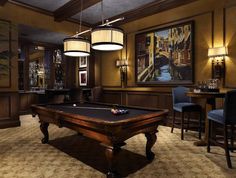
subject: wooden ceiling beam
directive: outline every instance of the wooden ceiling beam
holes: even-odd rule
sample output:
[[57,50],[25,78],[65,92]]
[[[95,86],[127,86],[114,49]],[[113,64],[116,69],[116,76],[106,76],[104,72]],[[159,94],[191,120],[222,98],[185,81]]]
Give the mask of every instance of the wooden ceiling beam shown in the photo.
[[[198,0],[158,0],[153,2],[152,2],[140,7],[130,11],[117,15],[108,19],[111,21],[118,18],[122,17],[126,18],[122,21],[119,21],[114,24],[118,26],[141,18],[148,16],[158,13],[175,8],[192,2],[196,1]],[[100,22],[93,25],[94,27],[101,24],[101,22]]]
[[[9,2],[18,6],[20,6],[33,11],[43,14],[51,16],[55,17],[54,16],[53,12],[48,11],[34,6],[29,5],[25,3],[19,2],[21,1],[13,0],[9,0]],[[68,18],[67,21],[79,24],[80,22],[79,20],[71,18]],[[82,20],[82,26],[89,28],[91,28],[92,24],[90,24],[86,22],[83,22]]]
[[9,3],[22,7],[36,12],[47,15],[52,16],[53,16],[53,13],[49,11],[42,9],[38,7],[32,6],[30,5],[17,0],[9,0]]
[[8,0],[0,0],[0,6],[4,6],[5,4]]
[[[85,27],[90,28],[92,27],[92,24],[88,23],[88,22],[83,21],[82,20],[81,25]],[[80,24],[80,21],[76,19],[72,18],[68,18],[67,21],[75,23]]]
[[[61,7],[54,11],[54,17],[55,21],[56,21],[60,22],[69,18],[75,15],[81,11],[81,0],[72,0],[70,1]],[[83,1],[82,10],[86,9],[95,4],[96,4],[102,0],[85,0]]]

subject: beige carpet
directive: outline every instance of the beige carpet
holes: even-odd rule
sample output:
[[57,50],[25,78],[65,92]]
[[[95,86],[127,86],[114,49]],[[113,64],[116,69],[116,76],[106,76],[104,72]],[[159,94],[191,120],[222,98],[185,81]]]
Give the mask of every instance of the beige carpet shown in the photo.
[[[103,147],[91,140],[79,136],[73,131],[63,128],[59,128],[53,125],[49,126],[50,140],[50,144],[41,144],[41,139],[42,135],[39,129],[39,124],[37,119],[28,115],[21,117],[22,126],[17,128],[4,129],[0,130],[0,178],[90,178],[105,177],[106,167],[106,162],[103,151]],[[189,132],[185,134],[185,141],[180,141],[180,133],[177,128],[172,135],[169,127],[159,127],[158,139],[152,150],[156,153],[155,160],[150,164],[147,162],[144,154],[146,141],[144,135],[138,135],[128,140],[126,146],[124,146],[118,161],[118,170],[123,177],[147,178],[184,177],[189,178],[193,177],[206,178],[236,177],[236,153],[233,153],[232,161],[234,168],[231,170],[227,168],[225,157],[223,149],[216,147],[212,147],[212,153],[207,153],[205,147],[197,147],[192,144],[196,139],[197,133],[193,132]]]

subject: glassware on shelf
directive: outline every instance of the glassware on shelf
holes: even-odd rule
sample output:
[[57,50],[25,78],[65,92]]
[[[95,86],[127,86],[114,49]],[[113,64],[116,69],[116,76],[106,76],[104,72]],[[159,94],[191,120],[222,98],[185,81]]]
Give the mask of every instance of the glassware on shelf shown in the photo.
[[208,86],[206,81],[202,81],[202,85],[203,91],[207,90]]
[[59,81],[58,83],[55,79],[54,85],[54,89],[63,89],[63,81]]
[[195,93],[200,93],[201,91],[201,83],[202,82],[198,81],[196,86],[193,91]]
[[208,88],[211,89],[218,89],[219,87],[219,80],[217,79],[209,79],[208,82]]

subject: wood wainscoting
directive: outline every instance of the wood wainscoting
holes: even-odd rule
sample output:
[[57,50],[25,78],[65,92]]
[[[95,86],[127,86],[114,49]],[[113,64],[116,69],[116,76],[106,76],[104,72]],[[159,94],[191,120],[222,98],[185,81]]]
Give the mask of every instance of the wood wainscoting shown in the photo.
[[[173,109],[171,87],[153,88],[138,88],[134,88],[128,87],[130,88],[103,88],[102,97],[102,102],[120,104],[122,105],[137,106],[152,108],[156,108],[167,109],[169,110],[169,115],[166,124],[170,126],[172,122]],[[198,98],[193,98],[192,100],[202,106],[204,112],[206,105],[204,99]],[[192,114],[191,116],[193,119],[193,127],[197,127],[198,125],[198,115],[196,114]],[[223,105],[223,100],[222,98],[218,98],[217,100],[216,98],[216,107],[220,109]],[[178,112],[177,114],[177,118],[179,116]]]
[[171,118],[170,115],[172,115],[172,98],[171,91],[157,91],[153,90],[149,91],[147,90],[143,90],[129,89],[131,88],[125,89],[121,89],[123,88],[118,89],[110,88],[103,88],[102,98],[102,102],[108,103],[119,104],[123,105],[136,106],[152,108],[157,108],[168,109],[169,111],[169,117],[167,121],[168,126],[171,122]]
[[25,92],[21,91],[23,92],[19,92],[19,113],[22,114],[27,114],[31,113],[31,105],[34,104],[38,104],[39,102],[38,103],[39,98],[38,94],[35,92],[36,93],[30,92]]
[[1,105],[0,112],[0,128],[4,128],[20,126],[19,115],[19,96],[18,92],[2,92],[1,90],[0,95],[0,107]]

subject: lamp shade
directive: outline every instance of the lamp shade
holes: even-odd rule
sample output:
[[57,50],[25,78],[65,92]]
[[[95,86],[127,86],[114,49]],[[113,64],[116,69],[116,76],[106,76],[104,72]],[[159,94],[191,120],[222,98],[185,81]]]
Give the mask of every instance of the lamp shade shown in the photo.
[[124,60],[118,60],[116,61],[116,65],[117,67],[128,66],[128,62],[125,58]]
[[215,48],[209,48],[208,51],[208,57],[217,57],[224,56],[228,55],[228,51],[227,47],[217,47]]
[[90,54],[90,42],[87,40],[82,38],[78,38],[72,37],[70,38],[66,38],[63,40],[64,44],[64,53],[66,56],[79,57],[89,56]]
[[123,48],[124,38],[124,33],[122,29],[109,26],[101,26],[92,30],[91,34],[91,38],[92,48],[96,50],[107,51],[112,51],[119,50]]

